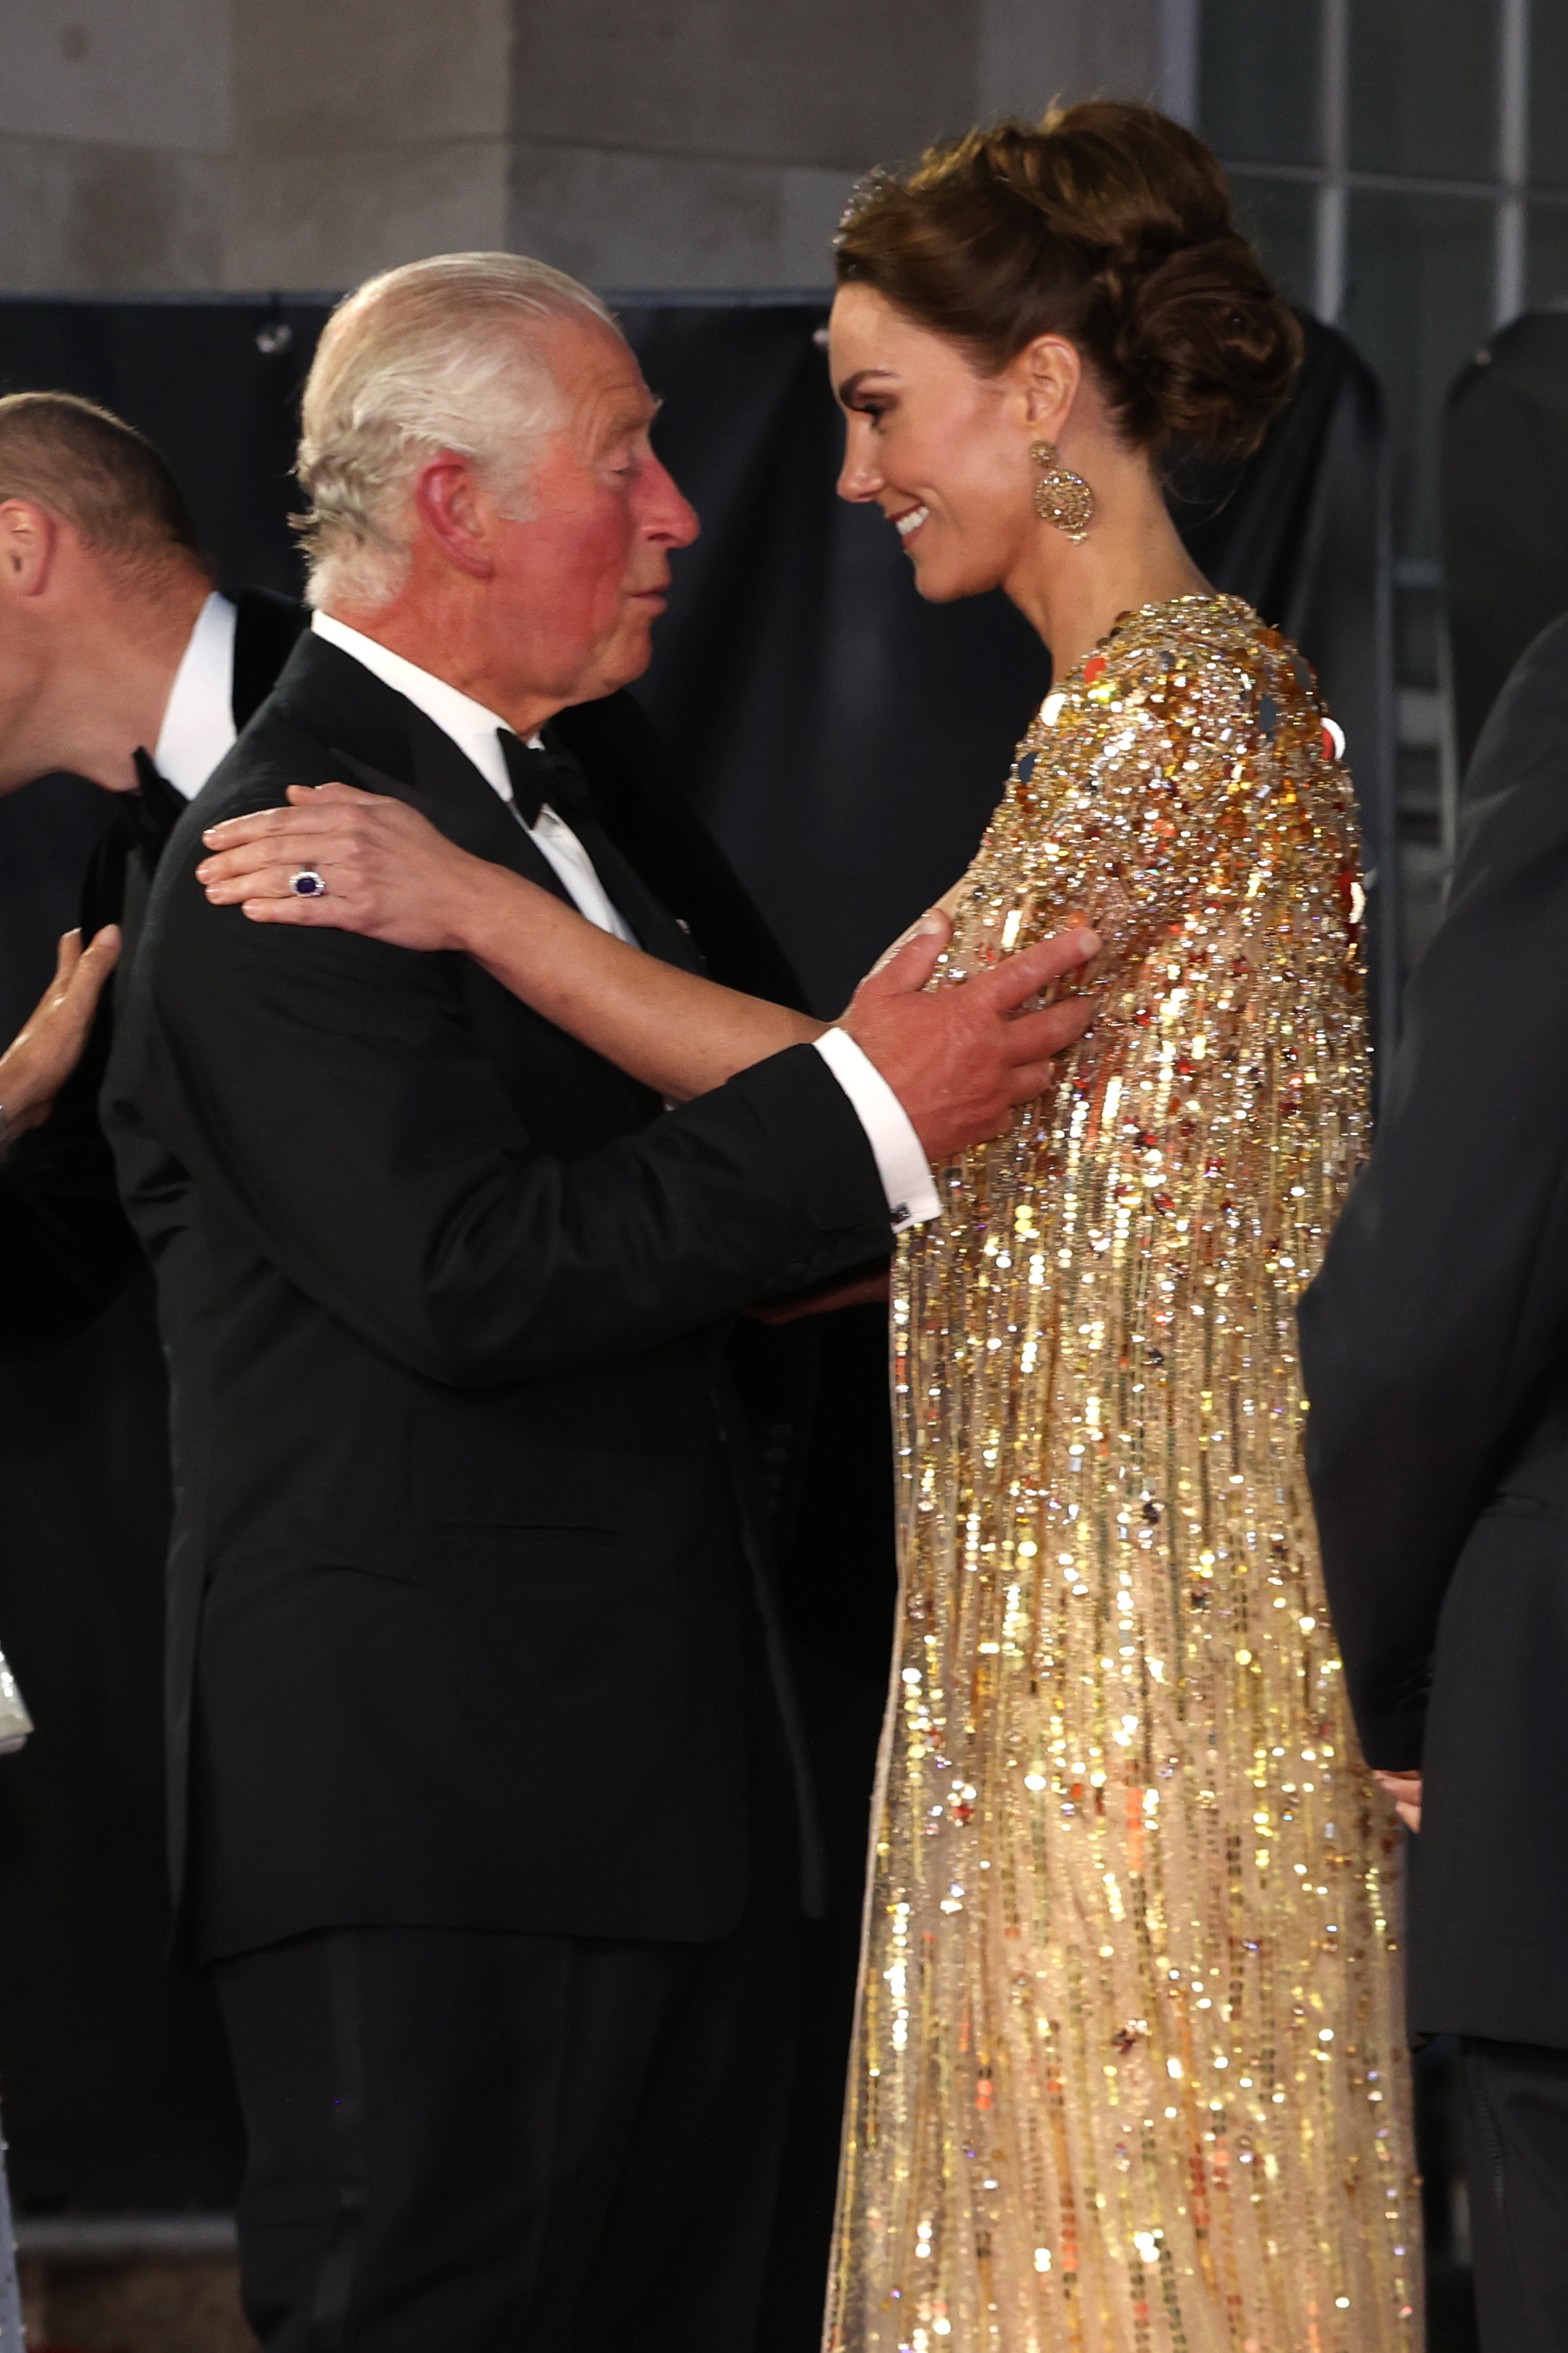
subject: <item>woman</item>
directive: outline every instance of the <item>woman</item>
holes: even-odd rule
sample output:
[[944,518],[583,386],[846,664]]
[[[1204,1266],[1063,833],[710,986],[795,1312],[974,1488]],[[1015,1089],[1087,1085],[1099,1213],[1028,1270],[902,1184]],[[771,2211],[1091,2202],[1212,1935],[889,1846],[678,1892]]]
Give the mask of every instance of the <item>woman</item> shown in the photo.
[[[844,2353],[971,2351],[1368,2353],[1418,2341],[1419,2265],[1393,1927],[1393,1843],[1359,1765],[1326,1619],[1304,1478],[1292,1313],[1362,1150],[1365,1084],[1352,796],[1307,666],[1241,602],[1210,593],[1169,523],[1156,468],[1170,445],[1247,449],[1289,388],[1300,336],[1233,225],[1223,175],[1200,142],[1149,109],[1099,103],[936,148],[911,174],[865,183],[840,232],[830,357],[849,433],[842,493],[878,503],[900,531],[923,595],[941,601],[1003,586],[1050,648],[1055,678],[973,864],[950,900],[949,979],[1071,919],[1094,924],[1102,1011],[1053,1096],[942,1177],[946,1214],[901,1245],[893,1314],[904,1576],[894,1694],[885,1744],[827,2341]],[[689,1093],[800,1032],[788,1017],[653,966],[510,876],[461,859],[407,810],[328,789],[310,809],[226,828],[208,886],[259,920],[342,920],[412,945],[462,944],[534,1003],[668,1092]],[[288,869],[337,861],[328,901],[286,902]]]

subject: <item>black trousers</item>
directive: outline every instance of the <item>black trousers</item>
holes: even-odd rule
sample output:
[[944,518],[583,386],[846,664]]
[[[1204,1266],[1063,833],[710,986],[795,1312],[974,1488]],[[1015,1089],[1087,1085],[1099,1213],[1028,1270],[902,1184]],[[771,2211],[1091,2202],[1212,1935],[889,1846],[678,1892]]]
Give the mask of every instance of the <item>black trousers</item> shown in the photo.
[[219,1964],[216,1974],[247,2122],[250,2155],[238,2210],[245,2310],[267,2353],[747,2353],[755,2339],[794,2065],[800,1925],[795,1840],[787,1814],[780,1836],[755,1841],[752,1893],[741,1926],[719,1944],[678,1946],[415,1927],[327,1931]]
[[1568,2340],[1568,2050],[1468,2037],[1463,2040],[1464,2135],[1481,2353],[1560,2353]]

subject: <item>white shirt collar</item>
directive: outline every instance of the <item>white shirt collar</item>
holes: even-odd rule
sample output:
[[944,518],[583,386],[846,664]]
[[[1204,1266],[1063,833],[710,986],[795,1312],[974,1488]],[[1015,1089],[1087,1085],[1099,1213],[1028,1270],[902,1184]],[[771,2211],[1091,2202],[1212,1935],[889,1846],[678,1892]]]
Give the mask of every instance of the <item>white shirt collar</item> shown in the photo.
[[312,630],[353,658],[414,704],[447,734],[503,800],[510,803],[514,797],[499,735],[508,723],[456,688],[327,613],[318,611],[312,615]]
[[156,768],[187,800],[195,797],[236,740],[232,706],[236,606],[214,591],[202,607],[173,682],[153,754]]

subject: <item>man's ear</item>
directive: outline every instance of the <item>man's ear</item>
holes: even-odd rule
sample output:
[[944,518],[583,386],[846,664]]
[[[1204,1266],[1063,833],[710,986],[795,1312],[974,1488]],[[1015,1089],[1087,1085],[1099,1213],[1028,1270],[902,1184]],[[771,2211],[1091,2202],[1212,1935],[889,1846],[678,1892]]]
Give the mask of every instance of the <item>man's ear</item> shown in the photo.
[[489,578],[495,570],[493,541],[494,508],[477,479],[470,460],[456,452],[443,449],[420,468],[414,485],[413,501],[419,521],[449,563],[475,578]]
[[18,596],[36,596],[47,589],[58,548],[59,524],[47,510],[29,500],[13,497],[0,501],[0,589]]

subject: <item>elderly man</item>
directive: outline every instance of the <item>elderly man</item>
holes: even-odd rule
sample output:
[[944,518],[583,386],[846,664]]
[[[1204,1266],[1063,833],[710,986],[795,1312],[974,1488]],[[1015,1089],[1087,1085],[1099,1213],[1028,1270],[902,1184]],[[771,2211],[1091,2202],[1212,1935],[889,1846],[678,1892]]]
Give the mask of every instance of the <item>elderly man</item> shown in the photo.
[[51,772],[68,771],[100,785],[119,802],[89,877],[80,934],[67,936],[54,981],[31,1019],[0,1060],[0,1352],[42,1349],[89,1323],[142,1261],[118,1201],[110,1156],[98,1126],[96,1098],[107,1058],[110,1025],[103,1019],[84,1062],[81,1056],[127,913],[137,920],[158,858],[177,819],[274,683],[303,620],[295,606],[261,589],[231,601],[216,591],[178,484],[156,449],[118,417],[66,393],[25,392],[0,398],[0,795]]
[[392,272],[353,296],[329,324],[306,391],[301,453],[315,620],[268,704],[178,829],[159,876],[105,1097],[132,1214],[155,1261],[173,1377],[180,1505],[171,1564],[171,1798],[184,1947],[216,1971],[251,2140],[240,2224],[248,2314],[268,2349],[334,2345],[375,2353],[620,2353],[628,2345],[738,2353],[753,2339],[790,2068],[797,1924],[815,1873],[809,1801],[761,1555],[749,1535],[717,1342],[735,1310],[827,1280],[885,1251],[893,1227],[938,1208],[927,1161],[994,1130],[1082,1024],[1082,1008],[1008,1016],[1084,951],[1081,938],[1047,945],[965,987],[922,995],[926,961],[895,960],[859,996],[853,1027],[784,1050],[674,1111],[532,1013],[474,965],[318,927],[263,926],[209,902],[195,877],[203,828],[336,777],[417,804],[461,845],[528,876],[671,964],[689,958],[685,934],[612,848],[547,723],[640,672],[669,567],[697,523],[648,445],[653,404],[608,314],[573,280],[514,256],[453,256]]

